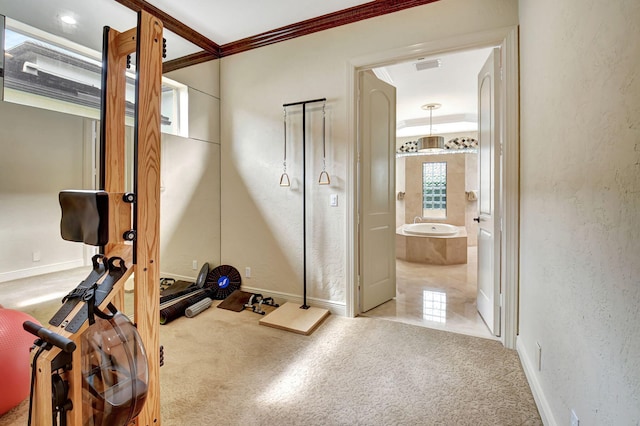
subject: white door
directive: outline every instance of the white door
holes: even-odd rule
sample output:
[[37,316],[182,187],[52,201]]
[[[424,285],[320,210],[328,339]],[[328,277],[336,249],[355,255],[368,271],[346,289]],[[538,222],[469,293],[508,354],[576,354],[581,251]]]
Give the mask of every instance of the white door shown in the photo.
[[478,220],[478,270],[477,309],[490,330],[496,336],[500,335],[500,220],[499,212],[500,176],[500,125],[499,120],[500,68],[500,49],[495,47],[478,76],[478,98],[479,176]]
[[360,309],[365,312],[395,297],[396,291],[395,274],[395,160],[396,92],[394,87],[376,78],[371,71],[361,73],[360,78],[359,116],[360,154],[360,188],[359,212],[360,216],[359,239]]

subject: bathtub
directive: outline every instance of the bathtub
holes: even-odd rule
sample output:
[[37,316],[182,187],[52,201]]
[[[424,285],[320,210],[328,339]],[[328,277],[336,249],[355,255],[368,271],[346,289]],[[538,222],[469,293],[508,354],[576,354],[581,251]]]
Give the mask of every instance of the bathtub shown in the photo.
[[439,265],[467,264],[467,233],[465,227],[441,223],[424,223],[404,224],[396,229],[396,258],[412,262]]
[[402,226],[402,231],[406,234],[414,235],[435,236],[452,236],[458,234],[460,228],[454,225],[439,223],[414,223],[412,224],[406,224]]

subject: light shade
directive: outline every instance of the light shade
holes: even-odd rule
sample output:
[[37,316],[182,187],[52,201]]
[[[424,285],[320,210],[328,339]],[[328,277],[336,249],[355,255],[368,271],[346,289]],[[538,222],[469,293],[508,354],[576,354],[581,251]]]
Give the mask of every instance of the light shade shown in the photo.
[[418,151],[430,150],[439,149],[444,149],[444,136],[429,135],[431,136],[425,136],[418,139],[417,142],[418,148],[417,146]]

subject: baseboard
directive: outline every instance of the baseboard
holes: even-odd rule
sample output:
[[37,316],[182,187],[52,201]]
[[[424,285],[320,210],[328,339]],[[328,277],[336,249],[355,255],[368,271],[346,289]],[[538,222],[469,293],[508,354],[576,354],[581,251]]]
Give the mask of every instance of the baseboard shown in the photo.
[[[275,299],[277,303],[282,304],[286,301],[287,302],[298,303],[302,304],[303,298],[299,296],[291,294],[271,291],[269,290],[251,287],[242,285],[241,289],[248,292],[261,294],[264,297],[271,297]],[[332,314],[340,316],[346,316],[346,304],[342,302],[338,302],[327,300],[307,297],[307,301],[308,305],[329,310]]]
[[197,277],[186,276],[175,274],[163,272],[160,272],[160,277],[163,278],[171,278],[176,280],[176,281],[180,280],[190,282],[195,282],[197,278]]
[[531,360],[527,355],[522,338],[516,338],[516,349],[518,354],[530,387],[539,412],[544,425],[549,426],[556,426],[559,424],[554,417],[550,406],[539,382],[535,367]]
[[0,283],[25,278],[72,269],[85,266],[83,259],[78,259],[72,261],[46,265],[0,273]]

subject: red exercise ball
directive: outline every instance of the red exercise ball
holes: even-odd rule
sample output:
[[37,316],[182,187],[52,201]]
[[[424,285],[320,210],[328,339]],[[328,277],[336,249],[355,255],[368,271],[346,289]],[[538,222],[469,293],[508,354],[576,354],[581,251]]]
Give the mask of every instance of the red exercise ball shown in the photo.
[[0,307],[0,380],[2,384],[0,388],[0,415],[4,414],[22,402],[29,395],[30,387],[30,349],[37,338],[23,329],[23,323],[28,320],[40,324],[34,318],[27,314],[19,311]]

